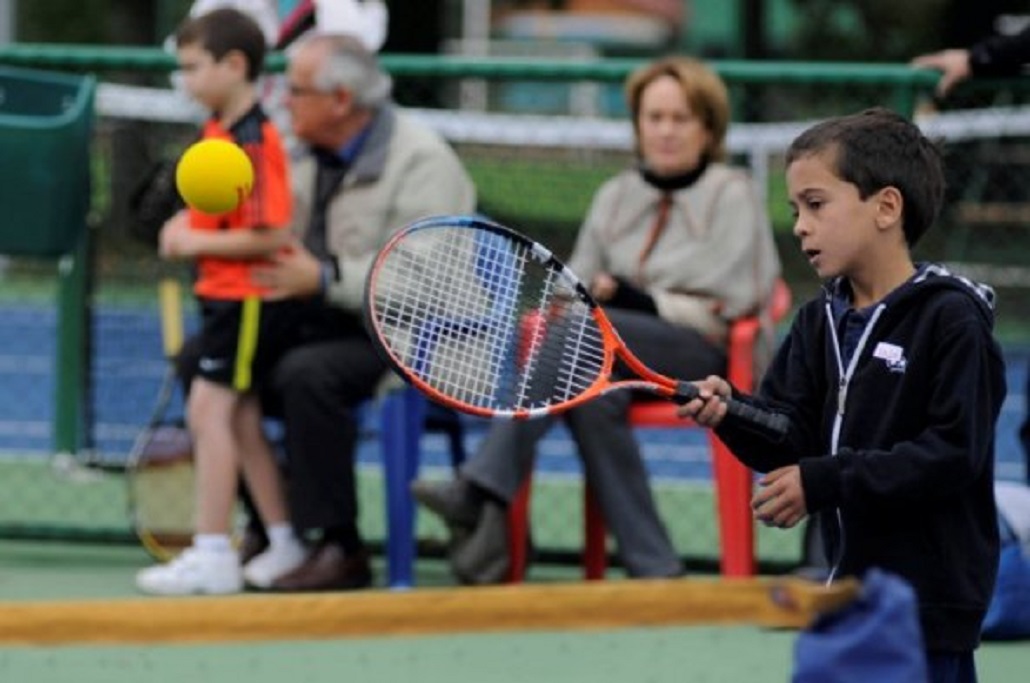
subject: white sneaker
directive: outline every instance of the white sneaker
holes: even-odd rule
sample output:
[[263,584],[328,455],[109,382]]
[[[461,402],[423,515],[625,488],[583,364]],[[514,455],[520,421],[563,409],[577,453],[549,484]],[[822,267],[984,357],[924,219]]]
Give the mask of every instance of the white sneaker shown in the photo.
[[275,580],[298,567],[307,559],[308,549],[300,542],[295,540],[289,543],[276,547],[271,546],[250,560],[243,568],[243,576],[247,584],[256,588],[265,589],[270,588]]
[[203,551],[192,547],[186,549],[177,557],[168,563],[151,567],[137,572],[136,585],[144,593],[160,595],[225,594],[241,592],[243,588],[243,579],[238,557],[235,552]]

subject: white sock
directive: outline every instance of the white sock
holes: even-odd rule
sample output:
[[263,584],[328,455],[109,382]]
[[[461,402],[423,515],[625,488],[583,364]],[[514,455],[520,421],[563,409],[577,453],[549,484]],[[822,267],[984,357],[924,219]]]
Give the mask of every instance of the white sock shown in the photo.
[[294,545],[299,542],[290,523],[280,523],[267,526],[267,531],[270,547],[275,548],[281,548],[290,545]]
[[230,552],[233,550],[231,540],[228,534],[195,534],[193,538],[193,547],[198,550],[210,552]]

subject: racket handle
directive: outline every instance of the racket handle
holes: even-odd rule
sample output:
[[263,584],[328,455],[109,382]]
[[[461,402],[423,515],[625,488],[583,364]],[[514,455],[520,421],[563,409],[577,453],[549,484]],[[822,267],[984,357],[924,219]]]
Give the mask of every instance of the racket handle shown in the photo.
[[181,294],[181,287],[178,281],[169,277],[160,280],[158,285],[160,320],[163,349],[166,357],[170,359],[178,354],[183,343],[184,333],[184,327]]
[[[762,409],[734,399],[724,399],[727,406],[727,415],[736,420],[741,426],[774,442],[782,441],[786,437],[789,427],[789,418],[784,414]],[[693,383],[680,381],[672,398],[676,403],[683,404],[699,397],[699,391]]]

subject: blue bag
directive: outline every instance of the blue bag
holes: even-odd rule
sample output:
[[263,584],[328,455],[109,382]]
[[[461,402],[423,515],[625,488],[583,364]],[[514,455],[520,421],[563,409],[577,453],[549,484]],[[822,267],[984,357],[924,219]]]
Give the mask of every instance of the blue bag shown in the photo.
[[795,644],[793,683],[925,683],[928,679],[927,665],[919,622],[916,596],[910,585],[898,576],[873,568],[863,576],[861,593],[854,602],[837,611],[819,616],[813,624],[800,633]]
[[982,637],[987,640],[1006,640],[1026,638],[1030,637],[1030,559],[1024,551],[1014,531],[1003,515],[999,513],[999,523],[1002,545],[997,579],[991,602],[982,626]]

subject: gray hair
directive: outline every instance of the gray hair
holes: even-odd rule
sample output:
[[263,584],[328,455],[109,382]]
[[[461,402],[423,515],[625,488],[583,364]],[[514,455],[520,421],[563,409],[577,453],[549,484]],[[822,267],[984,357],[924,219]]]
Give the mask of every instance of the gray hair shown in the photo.
[[315,74],[313,85],[321,90],[345,89],[352,93],[357,106],[370,109],[378,108],[390,99],[392,88],[392,78],[382,70],[374,53],[370,52],[357,38],[343,35],[317,34],[304,41],[305,45],[325,46],[328,57]]

